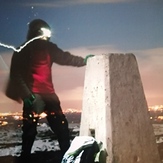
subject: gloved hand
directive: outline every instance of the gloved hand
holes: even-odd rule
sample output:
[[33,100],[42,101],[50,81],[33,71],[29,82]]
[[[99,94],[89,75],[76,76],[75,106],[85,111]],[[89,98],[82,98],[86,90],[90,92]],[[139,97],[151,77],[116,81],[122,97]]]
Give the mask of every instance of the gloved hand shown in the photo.
[[86,64],[88,59],[89,58],[95,56],[92,54],[90,54],[86,56],[84,60],[85,65]]
[[26,98],[22,101],[24,101],[24,107],[29,108],[32,106],[35,99],[35,95],[34,97],[33,93],[30,97]]

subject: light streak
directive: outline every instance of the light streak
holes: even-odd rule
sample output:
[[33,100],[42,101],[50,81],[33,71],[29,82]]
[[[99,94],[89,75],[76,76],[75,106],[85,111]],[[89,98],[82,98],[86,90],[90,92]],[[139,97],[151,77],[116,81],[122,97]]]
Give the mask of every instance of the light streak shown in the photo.
[[6,48],[14,50],[15,52],[19,52],[26,46],[31,42],[37,39],[39,39],[43,37],[43,35],[41,36],[39,36],[32,39],[27,42],[22,46],[19,47],[19,49],[17,49],[13,46],[5,44],[4,44],[0,42],[0,46],[2,46]]
[[10,49],[14,50],[15,52],[19,52],[30,43],[35,40],[38,39],[47,37],[50,38],[51,36],[51,31],[50,30],[45,28],[41,28],[42,34],[42,35],[35,37],[28,41],[23,45],[18,48],[18,49],[13,46],[5,44],[4,44],[0,42],[0,46]]

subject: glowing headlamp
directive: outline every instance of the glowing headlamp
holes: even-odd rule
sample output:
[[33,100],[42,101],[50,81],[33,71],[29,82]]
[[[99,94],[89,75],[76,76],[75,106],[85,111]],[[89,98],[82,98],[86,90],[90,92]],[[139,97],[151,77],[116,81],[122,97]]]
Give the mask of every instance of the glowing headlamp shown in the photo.
[[45,37],[46,37],[50,38],[51,36],[51,31],[49,29],[45,28],[41,28],[41,30],[43,34],[41,34]]

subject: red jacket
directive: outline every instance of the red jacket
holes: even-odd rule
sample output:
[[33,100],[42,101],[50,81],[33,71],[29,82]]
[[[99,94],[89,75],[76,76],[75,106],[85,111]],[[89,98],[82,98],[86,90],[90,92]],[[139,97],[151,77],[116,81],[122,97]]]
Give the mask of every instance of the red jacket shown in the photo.
[[57,45],[51,42],[44,40],[36,40],[28,44],[23,50],[18,53],[19,52],[14,52],[11,62],[10,75],[6,90],[6,95],[10,98],[19,102],[20,101],[25,98],[29,96],[33,93],[54,93],[55,90],[54,90],[52,82],[52,74],[51,69],[53,62],[58,63],[56,64],[74,66],[80,67],[85,65],[84,60],[84,58],[70,54],[69,52],[65,52],[59,48],[58,49]]

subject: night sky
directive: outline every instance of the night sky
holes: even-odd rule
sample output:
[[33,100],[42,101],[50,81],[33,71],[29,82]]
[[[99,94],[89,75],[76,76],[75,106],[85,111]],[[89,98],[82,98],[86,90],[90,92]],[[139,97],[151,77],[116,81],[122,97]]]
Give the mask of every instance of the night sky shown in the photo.
[[[51,41],[56,43],[62,49],[70,52],[75,55],[83,56],[84,57],[89,54],[93,54],[97,55],[117,52],[118,53],[134,53],[137,59],[146,97],[148,105],[158,105],[163,104],[163,44],[163,0],[50,0],[28,0],[30,1],[22,0],[1,0],[0,11],[0,42],[17,47],[25,41],[29,22],[36,18],[40,18],[46,21],[52,28],[52,36]],[[73,108],[81,110],[85,68],[78,68],[63,66],[53,64],[53,80],[55,89],[60,98],[63,109],[69,108]],[[14,50],[1,47],[0,48],[0,112],[15,111],[20,111],[21,106],[10,100],[3,93],[5,83],[9,73],[10,61],[13,51]]]

